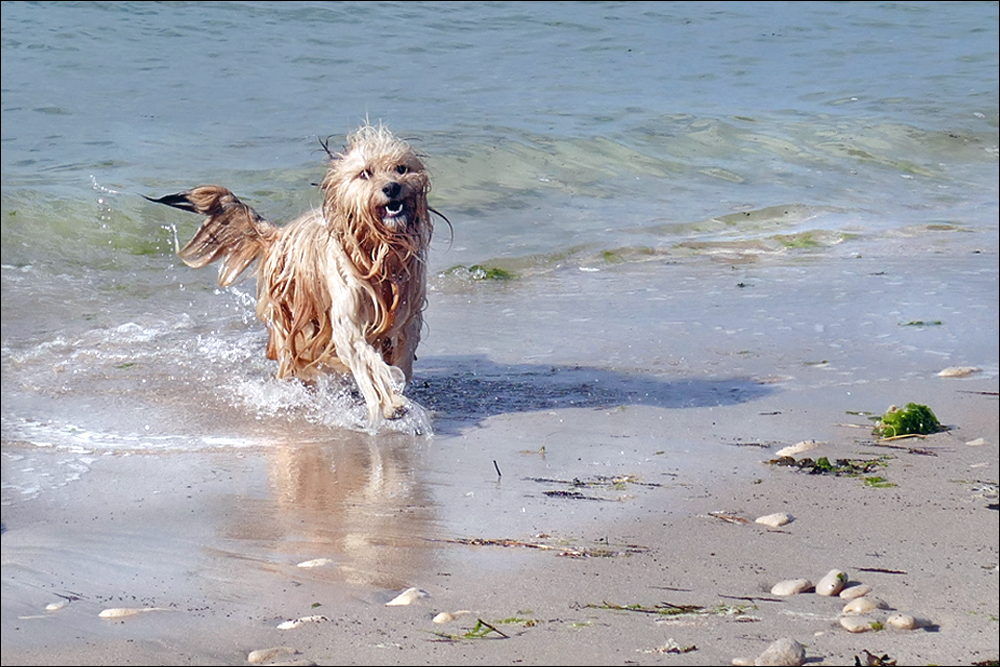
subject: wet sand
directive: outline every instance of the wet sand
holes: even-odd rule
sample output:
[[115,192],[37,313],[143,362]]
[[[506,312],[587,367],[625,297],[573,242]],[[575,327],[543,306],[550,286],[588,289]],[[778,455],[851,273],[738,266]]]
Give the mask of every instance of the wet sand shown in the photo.
[[[454,418],[463,406],[443,390],[469,362],[445,358],[449,334],[430,342],[416,396],[435,399],[435,437],[314,430],[264,446],[165,452],[115,450],[90,454],[87,472],[72,476],[65,450],[4,442],[4,480],[39,473],[48,489],[27,501],[8,500],[3,509],[2,639],[4,665],[89,664],[246,664],[251,650],[293,647],[266,664],[299,659],[317,664],[729,664],[738,657],[753,659],[777,638],[790,637],[805,645],[808,664],[850,664],[866,650],[908,664],[969,664],[998,657],[998,423],[995,295],[985,325],[961,334],[983,368],[964,378],[938,377],[946,362],[894,377],[879,368],[879,350],[859,332],[838,358],[852,362],[850,383],[809,381],[836,370],[837,361],[799,365],[793,378],[780,351],[717,357],[712,377],[657,368],[654,380],[619,371],[589,378],[606,393],[582,390],[586,368],[550,367],[549,375],[524,371],[517,379],[545,396],[484,411],[475,420]],[[922,619],[918,630],[848,633],[838,625],[843,600],[806,593],[782,599],[769,592],[776,581],[801,577],[816,582],[831,569],[841,569],[893,609]],[[949,430],[922,439],[878,442],[867,416],[853,412],[913,400],[930,406]],[[874,487],[858,477],[815,475],[766,463],[782,448],[809,439],[819,444],[804,456],[884,460]],[[772,529],[753,521],[776,511],[793,515],[792,523]],[[727,317],[749,317],[747,301],[722,301]],[[385,606],[410,586],[423,592],[411,605]],[[560,384],[602,399],[576,406]],[[109,607],[151,610],[108,620],[98,615]],[[431,321],[439,333],[457,325],[458,314]],[[469,611],[446,625],[431,622],[437,613]],[[311,616],[320,617],[287,630],[278,625]]]

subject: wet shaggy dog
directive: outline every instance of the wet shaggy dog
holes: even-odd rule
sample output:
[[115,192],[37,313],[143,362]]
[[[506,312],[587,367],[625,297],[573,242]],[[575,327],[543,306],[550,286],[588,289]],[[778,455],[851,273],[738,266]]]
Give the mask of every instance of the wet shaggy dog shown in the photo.
[[257,315],[268,327],[267,357],[278,362],[277,377],[296,377],[308,383],[326,372],[351,373],[367,405],[370,423],[403,416],[407,404],[401,393],[410,378],[421,331],[426,289],[426,257],[433,229],[427,199],[431,181],[423,164],[409,145],[382,126],[364,125],[351,135],[342,154],[330,152],[330,166],[320,186],[324,193],[323,208],[307,213],[282,227],[269,223],[224,187],[208,185],[150,200],[209,217],[178,256],[194,269],[221,259],[218,283],[229,286],[257,260]]

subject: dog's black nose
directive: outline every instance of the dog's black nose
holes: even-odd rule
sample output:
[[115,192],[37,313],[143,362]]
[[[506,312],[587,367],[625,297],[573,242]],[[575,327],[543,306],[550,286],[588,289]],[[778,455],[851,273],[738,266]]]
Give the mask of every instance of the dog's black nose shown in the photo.
[[382,191],[384,195],[391,199],[398,197],[401,191],[401,187],[399,183],[395,182],[390,182],[383,187]]

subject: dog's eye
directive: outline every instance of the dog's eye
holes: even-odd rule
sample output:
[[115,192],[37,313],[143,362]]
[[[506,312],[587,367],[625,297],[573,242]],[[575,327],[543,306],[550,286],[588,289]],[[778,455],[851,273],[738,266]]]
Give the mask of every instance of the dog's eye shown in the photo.
[[407,166],[405,165],[398,165],[396,168],[396,172],[401,175],[406,174],[409,170]]
[[358,174],[358,178],[362,180],[367,180],[371,177],[372,173],[369,169],[364,169]]

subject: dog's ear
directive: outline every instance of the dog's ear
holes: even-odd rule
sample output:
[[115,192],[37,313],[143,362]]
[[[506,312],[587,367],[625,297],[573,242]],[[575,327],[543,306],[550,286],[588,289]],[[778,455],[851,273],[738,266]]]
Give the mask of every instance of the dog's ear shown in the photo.
[[[330,142],[333,135],[331,135],[324,138],[318,138],[318,141],[324,151],[328,157],[331,164],[335,163],[342,159],[342,155],[335,152],[330,148]],[[315,187],[323,188],[323,183],[312,182],[311,185]]]
[[325,138],[319,138],[318,140],[323,149],[326,153],[332,163],[333,162],[338,161],[341,157],[330,148],[330,143],[332,135]]

